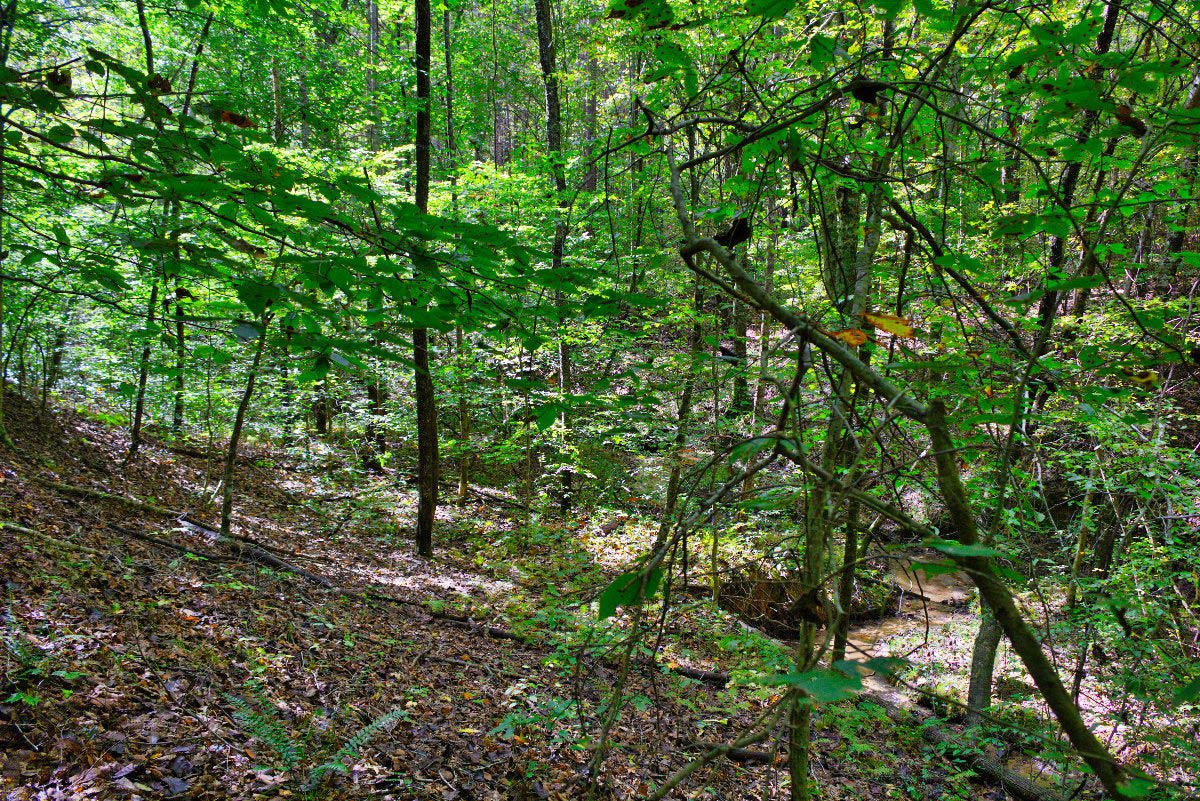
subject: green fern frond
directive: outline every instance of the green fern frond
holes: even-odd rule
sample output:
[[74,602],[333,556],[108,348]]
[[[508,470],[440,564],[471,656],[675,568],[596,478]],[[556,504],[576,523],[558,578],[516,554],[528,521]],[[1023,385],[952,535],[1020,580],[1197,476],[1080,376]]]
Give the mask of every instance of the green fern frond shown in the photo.
[[357,759],[364,747],[384,729],[393,723],[408,716],[407,710],[396,708],[375,718],[347,740],[330,760],[314,767],[309,774],[308,788],[315,787],[325,776],[332,772],[343,773],[347,772],[350,763]]
[[242,698],[226,693],[225,698],[233,708],[233,717],[246,731],[275,752],[281,766],[292,772],[299,766],[303,757],[299,745],[284,727],[274,710],[265,713]]

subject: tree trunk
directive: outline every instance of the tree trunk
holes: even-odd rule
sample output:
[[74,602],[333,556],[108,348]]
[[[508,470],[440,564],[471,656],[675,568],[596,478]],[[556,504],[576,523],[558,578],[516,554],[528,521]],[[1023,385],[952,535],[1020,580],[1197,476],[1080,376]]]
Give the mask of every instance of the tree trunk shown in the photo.
[[271,70],[271,83],[273,107],[272,133],[275,144],[281,147],[286,144],[286,136],[283,113],[283,103],[281,77],[277,63],[272,59]]
[[[413,333],[418,444],[418,508],[415,539],[419,555],[430,559],[433,554],[433,527],[438,499],[438,440],[436,400],[430,365],[428,329],[416,328]],[[415,0],[415,64],[417,72],[416,161],[415,201],[420,213],[427,213],[430,176],[431,136],[431,37],[432,17],[430,0]]]
[[137,391],[131,431],[131,443],[125,460],[127,463],[135,460],[141,443],[141,434],[145,403],[145,397],[152,351],[150,332],[154,325],[157,310],[159,285],[156,271],[152,276],[151,290],[146,317],[146,341],[140,355]]
[[[175,341],[175,364],[174,389],[171,430],[174,435],[178,436],[183,433],[184,421],[184,403],[185,381],[184,373],[186,362],[185,327],[184,312],[182,306],[182,299],[177,290],[177,297],[174,307]],[[177,288],[183,288],[180,284]]]
[[[3,265],[9,250],[5,223],[7,218],[5,169],[0,169],[0,350],[3,350],[5,302],[5,283],[3,277]],[[6,427],[4,413],[4,404],[6,388],[6,370],[0,368],[0,443],[10,447],[14,445]],[[15,22],[17,0],[9,0],[0,10],[0,32],[8,32]],[[8,115],[0,115],[0,164],[4,159],[7,140],[5,129]],[[3,45],[0,49],[0,67],[7,68],[9,51],[8,44],[9,38],[5,36]]]
[[[566,234],[565,209],[567,203],[564,158],[562,151],[562,120],[556,47],[550,0],[535,0],[539,50],[539,59],[545,90],[545,114],[548,156],[550,160],[556,199],[560,212],[556,219],[552,252],[552,268],[555,273],[563,273]],[[574,472],[570,467],[570,416],[565,406],[560,416],[562,442],[559,471],[561,484],[559,501],[562,514],[566,515],[572,507],[574,487]],[[558,325],[559,388],[560,400],[573,392],[571,353],[564,335],[561,319]],[[563,292],[555,291],[555,302],[561,310],[564,303]]]
[[[1040,644],[1018,610],[1008,589],[997,575],[989,557],[957,555],[953,558],[978,586],[981,599],[991,608],[1000,627],[1025,666],[1046,703],[1054,714],[1069,741],[1095,774],[1111,797],[1120,799],[1129,798],[1121,789],[1126,777],[1124,770],[1088,726],[1067,692],[1054,666],[1042,651]],[[979,545],[978,529],[961,482],[956,451],[946,420],[944,403],[939,399],[931,402],[926,422],[937,466],[938,485],[949,512],[957,541],[967,547]]]
[[980,718],[981,713],[991,706],[995,662],[998,648],[1003,632],[990,607],[985,600],[981,597],[979,626],[973,645],[968,688],[966,721],[969,725],[976,723]]
[[236,412],[234,423],[227,449],[222,480],[222,501],[220,525],[220,534],[226,538],[231,537],[231,521],[234,487],[234,474],[240,439],[252,397],[267,338],[267,329],[271,318],[269,313],[265,313],[260,320],[261,330],[247,378],[245,387]]

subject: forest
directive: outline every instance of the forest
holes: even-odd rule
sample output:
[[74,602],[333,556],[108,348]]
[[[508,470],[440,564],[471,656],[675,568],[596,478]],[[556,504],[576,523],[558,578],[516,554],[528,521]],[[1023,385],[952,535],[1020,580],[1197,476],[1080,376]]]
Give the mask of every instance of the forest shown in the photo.
[[1200,4],[1193,0],[440,0],[0,0],[0,800],[81,799],[728,799],[1017,799],[1200,799]]

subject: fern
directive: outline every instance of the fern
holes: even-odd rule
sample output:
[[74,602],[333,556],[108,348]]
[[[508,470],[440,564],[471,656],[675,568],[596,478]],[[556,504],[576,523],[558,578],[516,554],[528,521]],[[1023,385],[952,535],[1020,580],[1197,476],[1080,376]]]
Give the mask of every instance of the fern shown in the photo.
[[303,759],[302,750],[297,742],[284,727],[277,714],[272,711],[265,713],[242,698],[226,693],[225,698],[234,708],[233,717],[246,731],[273,750],[279,759],[280,765],[290,772],[294,772]]
[[[304,748],[286,729],[282,721],[265,699],[251,688],[251,694],[255,695],[255,703],[231,694],[224,694],[225,698],[233,708],[232,716],[245,731],[270,748],[278,758],[278,764],[295,778],[298,769],[305,760]],[[299,789],[307,796],[312,795],[330,772],[347,773],[350,763],[357,759],[365,746],[384,729],[409,714],[404,710],[397,708],[378,716],[345,742],[331,758],[313,767],[308,771],[307,780]]]
[[363,748],[385,728],[403,718],[408,717],[405,709],[396,708],[377,717],[362,728],[342,745],[330,760],[314,767],[309,772],[308,787],[313,788],[327,775],[331,772],[345,773],[348,769],[348,763],[357,759]]

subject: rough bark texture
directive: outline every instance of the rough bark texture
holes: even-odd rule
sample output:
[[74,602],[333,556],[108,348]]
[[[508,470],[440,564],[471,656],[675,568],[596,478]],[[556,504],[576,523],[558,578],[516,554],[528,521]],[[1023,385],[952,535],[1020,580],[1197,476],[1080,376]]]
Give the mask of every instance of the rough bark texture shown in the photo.
[[[429,338],[427,329],[419,328],[413,331],[418,440],[418,512],[415,538],[419,555],[429,558],[433,555],[432,537],[434,518],[437,504],[438,474],[437,408],[430,366]],[[427,212],[430,174],[431,126],[430,104],[431,92],[430,66],[431,62],[431,8],[429,0],[415,0],[415,61],[417,72],[417,94],[419,105],[416,117],[416,172],[415,201],[421,212]]]
[[[567,229],[565,219],[566,183],[562,149],[562,117],[556,47],[550,0],[535,0],[539,50],[539,59],[545,90],[547,146],[560,213],[556,221],[552,255],[552,269],[559,274],[563,269]],[[572,366],[570,349],[560,332],[558,348],[559,362],[559,390],[564,395],[572,393]],[[573,500],[574,471],[567,467],[560,467],[560,508],[564,515],[570,510]],[[564,437],[568,436],[571,421],[565,409],[560,416]],[[564,300],[562,292],[555,292],[555,302],[561,306]],[[564,452],[563,459],[569,458]]]

